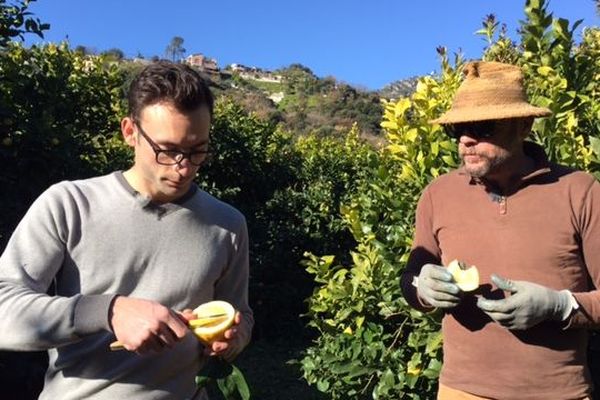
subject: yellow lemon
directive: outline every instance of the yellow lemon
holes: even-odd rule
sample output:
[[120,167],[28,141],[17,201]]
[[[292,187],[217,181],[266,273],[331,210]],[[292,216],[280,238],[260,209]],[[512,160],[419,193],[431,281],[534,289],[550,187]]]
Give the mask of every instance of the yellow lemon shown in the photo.
[[473,266],[467,267],[466,264],[457,260],[453,260],[448,266],[448,270],[452,275],[456,284],[462,291],[467,292],[475,290],[479,287],[479,273],[477,267]]
[[201,305],[192,311],[198,318],[188,322],[193,332],[202,343],[209,345],[216,341],[223,339],[225,331],[233,325],[235,315],[236,311],[231,304],[225,301],[215,300]]

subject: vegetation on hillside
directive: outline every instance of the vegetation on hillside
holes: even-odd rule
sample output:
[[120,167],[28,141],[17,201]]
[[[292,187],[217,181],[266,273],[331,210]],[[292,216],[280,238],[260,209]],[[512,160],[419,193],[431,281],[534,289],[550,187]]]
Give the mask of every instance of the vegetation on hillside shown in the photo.
[[416,89],[419,77],[414,77],[406,79],[398,80],[390,83],[386,85],[378,92],[381,98],[385,99],[389,101],[393,101],[397,100],[401,98],[409,97]]
[[237,73],[217,79],[217,83],[221,90],[216,91],[241,104],[247,110],[281,125],[283,129],[299,135],[316,134],[320,136],[339,135],[349,130],[355,123],[361,136],[366,137],[380,137],[380,124],[383,108],[378,93],[359,90],[338,81],[334,77],[319,78],[308,68],[300,64],[293,64],[285,68],[273,71],[274,75],[281,77],[281,82],[270,82],[262,80],[258,77],[242,77]]

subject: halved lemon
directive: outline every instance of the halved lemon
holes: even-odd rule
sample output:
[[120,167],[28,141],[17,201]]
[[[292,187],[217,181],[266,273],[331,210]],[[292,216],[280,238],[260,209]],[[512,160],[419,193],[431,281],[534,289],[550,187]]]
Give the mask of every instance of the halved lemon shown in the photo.
[[[189,324],[193,332],[202,343],[209,345],[216,341],[224,338],[225,331],[233,325],[236,309],[228,302],[219,300],[215,300],[203,304],[193,310],[194,313],[198,319],[189,321]],[[203,321],[197,323],[193,321]]]
[[473,266],[467,267],[466,264],[457,260],[453,260],[448,266],[448,270],[452,275],[456,284],[461,290],[465,292],[469,292],[475,290],[479,287],[479,273],[477,267]]

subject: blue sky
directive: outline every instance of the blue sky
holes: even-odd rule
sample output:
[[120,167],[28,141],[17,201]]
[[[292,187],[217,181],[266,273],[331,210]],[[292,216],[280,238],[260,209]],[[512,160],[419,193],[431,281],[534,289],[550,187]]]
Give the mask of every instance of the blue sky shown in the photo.
[[[479,58],[485,45],[483,38],[474,34],[487,14],[494,13],[499,21],[506,24],[510,35],[515,38],[519,20],[523,20],[525,0],[408,0],[316,0],[294,1],[257,0],[251,1],[211,0],[164,1],[146,0],[36,0],[29,9],[44,22],[52,25],[44,40],[56,42],[67,38],[72,46],[82,45],[101,51],[117,47],[130,57],[140,54],[146,57],[156,55],[164,57],[166,47],[174,36],[182,36],[187,54],[200,53],[216,59],[220,67],[236,63],[273,70],[294,63],[302,63],[320,77],[332,76],[341,81],[371,89],[378,89],[396,80],[433,72],[439,70],[439,60],[435,50],[440,44],[452,52],[462,51],[467,58]],[[584,19],[582,26],[600,26],[593,0],[553,0],[548,4],[555,17],[567,18],[572,22],[578,19]],[[37,43],[42,40],[30,36],[27,43]]]

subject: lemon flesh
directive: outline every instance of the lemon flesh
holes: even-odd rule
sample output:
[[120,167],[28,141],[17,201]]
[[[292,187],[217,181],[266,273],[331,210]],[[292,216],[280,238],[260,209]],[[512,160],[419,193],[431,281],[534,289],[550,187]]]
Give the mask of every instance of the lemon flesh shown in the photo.
[[221,313],[201,318],[193,319],[188,321],[188,325],[192,328],[197,328],[197,327],[213,325],[218,322],[220,322],[228,318],[228,313]]
[[468,267],[463,263],[462,263],[457,260],[453,260],[448,266],[448,270],[452,275],[455,282],[460,289],[465,292],[475,291],[479,286],[479,273],[477,267],[473,266]]
[[[223,301],[218,300],[205,303],[193,310],[198,318],[189,322],[193,332],[200,341],[206,345],[209,345],[216,341],[224,339],[224,332],[233,325],[235,314],[235,309],[230,303]],[[191,323],[199,320],[203,321],[201,324]],[[209,318],[215,315],[222,315],[217,318]],[[193,325],[202,325],[195,327]]]

